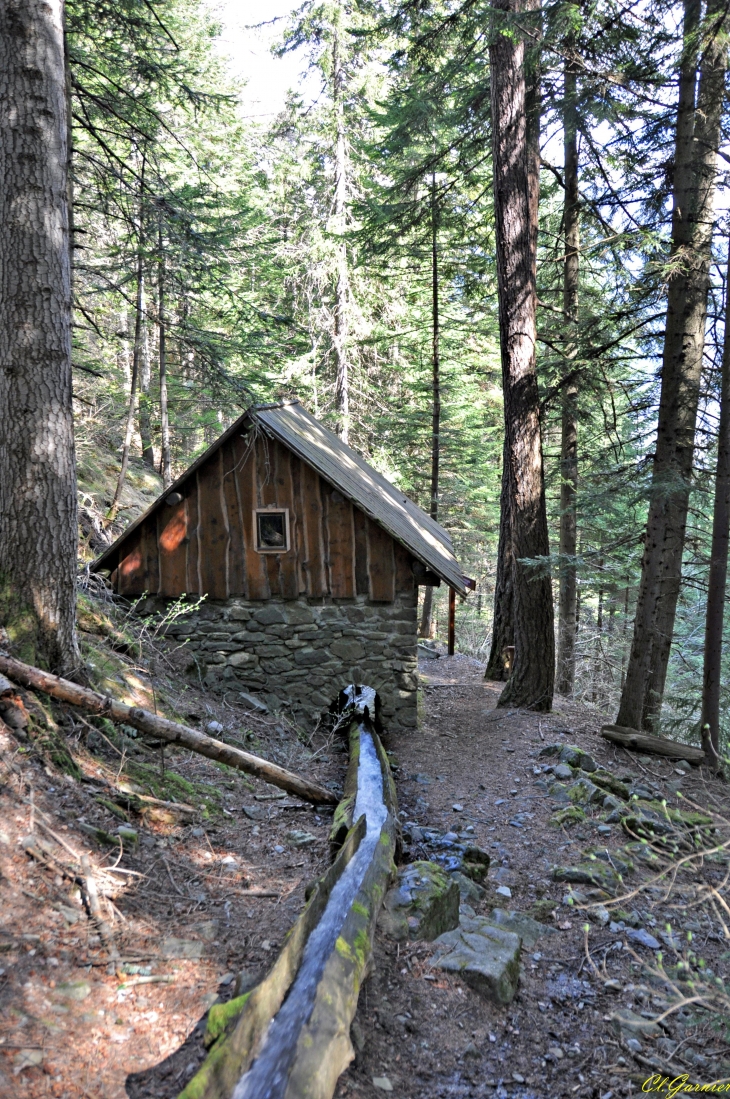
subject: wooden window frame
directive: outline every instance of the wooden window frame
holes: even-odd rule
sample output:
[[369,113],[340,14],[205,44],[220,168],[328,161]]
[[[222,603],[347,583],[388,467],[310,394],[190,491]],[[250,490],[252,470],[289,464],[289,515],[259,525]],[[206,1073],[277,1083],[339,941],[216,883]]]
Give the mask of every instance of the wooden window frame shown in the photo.
[[[284,554],[290,552],[291,546],[289,512],[289,508],[269,507],[253,509],[253,545],[255,552],[262,554]],[[259,544],[259,534],[258,515],[284,515],[285,539],[285,545],[282,547],[261,547]]]

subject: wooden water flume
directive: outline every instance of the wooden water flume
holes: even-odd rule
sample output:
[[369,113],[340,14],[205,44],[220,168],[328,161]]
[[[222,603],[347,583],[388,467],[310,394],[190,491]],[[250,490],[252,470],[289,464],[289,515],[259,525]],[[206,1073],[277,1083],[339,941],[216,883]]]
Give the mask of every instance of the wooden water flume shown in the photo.
[[208,1057],[178,1099],[331,1099],[339,1076],[354,1056],[349,1029],[356,1010],[359,991],[370,962],[374,931],[381,903],[395,872],[394,858],[397,834],[397,809],[390,767],[370,716],[375,702],[375,692],[365,688],[348,688],[348,705],[342,719],[349,737],[350,761],[344,796],[337,811],[332,837],[339,849],[331,867],[318,883],[268,975],[250,992],[225,1005],[213,1006],[209,1015],[207,1040],[212,1046]]

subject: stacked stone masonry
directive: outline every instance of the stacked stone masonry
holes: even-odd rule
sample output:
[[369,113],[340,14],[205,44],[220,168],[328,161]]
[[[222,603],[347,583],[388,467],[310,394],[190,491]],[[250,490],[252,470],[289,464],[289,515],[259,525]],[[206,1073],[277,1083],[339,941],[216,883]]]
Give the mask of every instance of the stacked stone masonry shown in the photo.
[[350,682],[366,683],[377,690],[381,698],[383,723],[388,730],[417,728],[417,592],[399,593],[393,603],[374,603],[364,596],[346,600],[318,600],[301,596],[296,600],[259,602],[236,597],[220,602],[209,601],[168,627],[165,633],[179,642],[185,642],[207,687],[225,692],[244,692],[258,697],[271,710],[288,712],[302,727],[309,728],[328,710],[342,688]]

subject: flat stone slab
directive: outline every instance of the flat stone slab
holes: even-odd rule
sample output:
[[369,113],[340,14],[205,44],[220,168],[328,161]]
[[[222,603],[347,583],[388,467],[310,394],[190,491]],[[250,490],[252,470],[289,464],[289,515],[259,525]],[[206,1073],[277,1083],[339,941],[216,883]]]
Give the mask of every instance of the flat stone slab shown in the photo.
[[546,936],[554,935],[558,933],[555,929],[537,921],[529,916],[514,910],[507,910],[496,907],[485,919],[495,926],[518,935],[524,947],[531,950],[539,938]]
[[459,871],[454,871],[450,873],[450,877],[456,884],[458,888],[461,900],[472,903],[478,903],[486,893],[485,889]]
[[572,867],[554,866],[552,870],[553,881],[574,884],[583,884],[595,886],[604,890],[611,895],[615,894],[621,884],[621,878],[612,868],[597,860],[583,863]]
[[437,949],[433,960],[435,966],[445,971],[457,974],[472,988],[485,999],[501,1004],[511,1003],[517,989],[521,944],[519,935],[494,925],[489,919],[482,917],[462,917],[459,927],[440,936],[436,941]]
[[636,1015],[631,1009],[623,1008],[612,1012],[610,1018],[611,1024],[616,1034],[624,1039],[628,1037],[660,1037],[663,1033],[661,1027],[652,1020],[648,1020]]
[[457,927],[459,923],[460,890],[458,885],[438,864],[425,860],[420,860],[408,865],[399,871],[397,884],[386,893],[379,923],[386,934],[398,941],[417,939],[431,941],[440,935]]

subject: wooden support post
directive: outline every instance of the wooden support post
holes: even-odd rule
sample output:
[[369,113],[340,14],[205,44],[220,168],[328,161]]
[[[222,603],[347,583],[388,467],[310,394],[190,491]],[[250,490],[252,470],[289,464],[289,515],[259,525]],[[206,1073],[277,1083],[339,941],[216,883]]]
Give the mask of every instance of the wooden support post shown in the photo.
[[456,595],[455,589],[451,588],[449,590],[448,630],[448,656],[454,655],[455,649],[455,617]]

